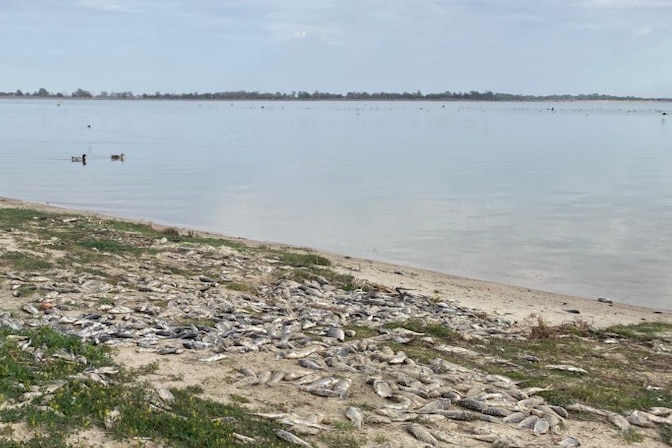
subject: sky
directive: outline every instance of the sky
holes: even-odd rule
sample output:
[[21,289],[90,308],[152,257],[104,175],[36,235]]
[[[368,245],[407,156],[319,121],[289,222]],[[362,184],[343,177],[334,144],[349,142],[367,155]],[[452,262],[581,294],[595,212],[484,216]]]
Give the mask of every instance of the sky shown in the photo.
[[181,0],[0,0],[0,91],[34,92],[40,88],[68,94],[79,88],[93,92],[173,93],[247,90],[265,92],[317,91],[334,93],[361,92],[417,92],[428,93],[482,91],[536,95],[598,93],[626,96],[672,97],[672,0]]

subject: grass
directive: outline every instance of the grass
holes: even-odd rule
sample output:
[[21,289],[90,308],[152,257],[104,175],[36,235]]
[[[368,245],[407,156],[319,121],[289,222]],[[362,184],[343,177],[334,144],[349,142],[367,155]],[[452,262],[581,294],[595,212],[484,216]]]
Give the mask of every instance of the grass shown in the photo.
[[23,272],[30,272],[49,269],[53,266],[52,263],[40,257],[22,252],[16,251],[11,251],[0,255],[0,266],[10,270],[13,270]]
[[[386,328],[402,327],[450,340],[451,344],[471,349],[489,357],[484,356],[480,359],[472,359],[437,351],[433,346],[416,340],[408,344],[387,343],[395,351],[403,350],[413,359],[427,362],[437,357],[488,373],[505,375],[521,383],[521,387],[543,387],[552,386],[553,390],[539,393],[551,404],[564,406],[578,402],[602,409],[619,412],[637,409],[641,410],[672,403],[672,390],[666,387],[661,390],[647,388],[655,379],[653,375],[669,375],[671,362],[670,355],[650,350],[644,342],[656,340],[671,329],[672,325],[644,323],[636,325],[611,327],[588,336],[581,336],[576,333],[589,334],[582,322],[560,326],[551,326],[542,321],[530,330],[529,339],[522,341],[512,341],[489,337],[486,343],[475,345],[461,340],[451,329],[416,320],[386,324]],[[590,374],[586,375],[551,369],[547,365],[566,364],[586,369]],[[600,343],[600,335],[618,333],[623,338],[620,344],[614,346]],[[532,355],[541,361],[535,363],[524,360]],[[495,359],[508,361],[507,363],[495,362]]]
[[[133,372],[121,369],[113,364],[107,351],[99,347],[86,344],[74,336],[61,333],[50,327],[39,327],[26,331],[0,330],[0,393],[6,406],[0,413],[0,421],[6,423],[24,422],[34,437],[21,443],[7,439],[7,434],[0,434],[0,447],[28,446],[43,447],[68,447],[67,438],[83,428],[98,427],[117,440],[131,442],[135,437],[147,438],[176,447],[230,447],[239,445],[232,437],[233,432],[253,437],[257,442],[247,446],[266,447],[285,447],[290,445],[277,438],[272,431],[277,426],[249,415],[245,410],[236,405],[223,404],[198,397],[204,390],[199,386],[171,390],[175,398],[169,409],[153,406],[149,386],[137,380],[139,374],[152,372],[158,366],[150,365]],[[93,380],[86,375],[87,370],[104,367],[119,369],[118,375],[108,374],[111,383],[106,384]],[[40,390],[39,394],[26,406],[14,407],[28,390]],[[105,421],[115,412],[120,412],[117,421],[106,428]]]
[[392,329],[395,328],[403,328],[420,333],[425,333],[426,335],[446,341],[455,341],[461,339],[459,332],[440,323],[434,322],[430,322],[420,319],[409,319],[402,322],[396,322],[385,324],[384,328]]
[[257,289],[252,285],[246,283],[238,282],[229,282],[225,283],[226,288],[227,288],[234,291],[243,292],[254,294],[258,293],[257,292]]

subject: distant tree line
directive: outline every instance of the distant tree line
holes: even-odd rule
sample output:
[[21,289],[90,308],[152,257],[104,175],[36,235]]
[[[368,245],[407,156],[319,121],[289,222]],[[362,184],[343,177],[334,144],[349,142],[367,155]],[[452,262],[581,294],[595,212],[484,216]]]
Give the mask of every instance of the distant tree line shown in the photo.
[[563,101],[608,100],[669,100],[669,98],[646,98],[630,96],[619,96],[594,93],[574,95],[566,94],[544,95],[544,96],[474,91],[466,92],[446,92],[424,94],[420,91],[399,93],[395,92],[349,92],[345,94],[315,91],[311,93],[306,91],[293,91],[289,93],[277,92],[273,93],[253,91],[229,91],[209,93],[160,93],[162,92],[134,94],[130,91],[116,92],[102,91],[96,94],[84,89],[79,88],[69,95],[64,93],[52,93],[41,87],[39,90],[32,93],[19,90],[12,92],[0,92],[0,97],[75,98],[117,99],[176,100],[280,100],[284,101],[297,100],[341,100],[348,101],[377,100],[430,100],[439,101],[462,100],[487,101]]

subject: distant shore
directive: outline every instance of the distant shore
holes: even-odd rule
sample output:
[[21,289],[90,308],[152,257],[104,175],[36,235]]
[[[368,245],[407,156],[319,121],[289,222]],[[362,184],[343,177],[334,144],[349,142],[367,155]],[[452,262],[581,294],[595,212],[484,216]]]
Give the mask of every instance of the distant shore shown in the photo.
[[[451,299],[463,306],[479,310],[490,315],[522,324],[526,321],[535,322],[539,317],[551,324],[558,324],[579,320],[585,321],[595,327],[605,327],[618,324],[633,324],[649,321],[672,322],[672,311],[654,309],[572,296],[530,289],[521,287],[454,276],[447,274],[376,261],[323,252],[317,252],[332,261],[335,270],[352,275],[356,278],[393,288],[397,287],[432,296],[437,296]],[[131,220],[87,212],[66,209],[45,204],[0,197],[0,208],[21,208],[95,216],[123,221],[148,223],[143,220]],[[269,246],[269,243],[237,238],[213,233],[192,231],[196,234],[233,240],[254,246],[262,245]],[[156,224],[151,224],[155,227],[166,227]],[[281,245],[277,247],[289,247]]]

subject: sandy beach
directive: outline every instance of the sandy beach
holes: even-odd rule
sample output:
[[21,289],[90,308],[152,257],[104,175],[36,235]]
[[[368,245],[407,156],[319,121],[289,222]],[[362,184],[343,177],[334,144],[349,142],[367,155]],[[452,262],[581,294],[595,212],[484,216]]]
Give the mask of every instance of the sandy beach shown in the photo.
[[[594,298],[577,297],[480,280],[458,277],[448,274],[370,260],[350,257],[346,255],[319,252],[319,254],[331,259],[337,269],[361,279],[393,287],[401,287],[424,294],[446,296],[467,307],[473,308],[517,322],[523,323],[527,319],[541,317],[556,325],[579,318],[598,328],[619,324],[629,324],[651,321],[672,322],[672,311],[647,308],[618,303],[603,303]],[[47,204],[23,201],[7,198],[0,198],[0,207],[21,207],[47,211],[62,212],[69,210]],[[277,247],[290,247],[265,241],[256,241],[205,232],[195,232],[199,235],[237,240],[254,246],[271,245]],[[97,214],[70,210],[70,212],[96,216]],[[154,224],[157,228],[162,225]],[[106,216],[115,219],[121,218]]]
[[[108,242],[113,221],[146,224],[154,234],[132,237],[120,231],[110,241],[122,240],[151,251],[137,257],[102,253],[94,246],[95,260],[88,271],[77,261],[40,272],[6,272],[0,294],[0,310],[32,321],[31,326],[57,318],[69,325],[84,321],[81,333],[110,345],[115,362],[132,369],[156,368],[141,378],[157,390],[199,386],[205,398],[222,403],[244,403],[245,410],[283,423],[314,447],[358,446],[375,448],[468,447],[583,447],[610,448],[638,439],[646,447],[665,448],[667,433],[650,421],[633,436],[624,409],[622,414],[572,403],[578,417],[556,406],[557,415],[539,394],[557,389],[561,400],[564,380],[577,385],[600,378],[617,383],[635,384],[637,392],[669,395],[671,339],[669,332],[654,340],[628,340],[616,334],[601,335],[595,330],[620,324],[672,323],[672,312],[551,293],[330,253],[134,221],[0,197],[0,209],[18,208],[57,213],[57,218],[43,218],[44,224],[24,221],[26,228],[0,229],[0,256],[23,251],[64,260],[68,254],[57,246],[58,236],[42,242],[35,230],[52,225],[65,240],[83,229],[102,232]],[[369,288],[369,292],[345,292],[324,282],[307,281],[303,285],[285,276],[293,270],[272,257],[296,251],[328,258],[331,270]],[[147,441],[119,442],[100,428],[93,427],[77,433],[71,441],[84,447],[171,446]],[[508,351],[506,343],[529,342],[540,325],[569,327],[550,345],[524,345],[524,352]],[[163,235],[202,237],[202,241],[225,239],[230,245],[215,249],[171,240]],[[499,371],[529,377],[540,372],[545,387],[526,387],[528,380],[514,382]],[[0,428],[13,433],[15,441],[32,437],[30,428],[0,422]],[[656,405],[663,409],[660,428],[672,428],[672,403],[665,398]],[[114,329],[124,337],[85,333],[90,328]],[[584,352],[573,358],[563,352],[567,344],[579,344]],[[19,292],[30,283],[39,294],[23,297]],[[502,417],[510,418],[527,412],[524,422],[512,424]],[[283,342],[276,341],[291,327],[296,334]],[[413,331],[402,326],[426,325],[427,333]],[[233,339],[210,339],[214,333],[237,335]],[[146,335],[157,330],[164,336],[147,342]],[[186,339],[175,336],[177,330],[192,332]],[[356,408],[360,420],[344,416]],[[341,393],[322,385],[341,384]],[[109,319],[110,327],[99,326],[101,319]],[[304,377],[321,384],[312,388]],[[346,446],[335,440],[353,441]],[[203,274],[216,272],[218,279]]]

